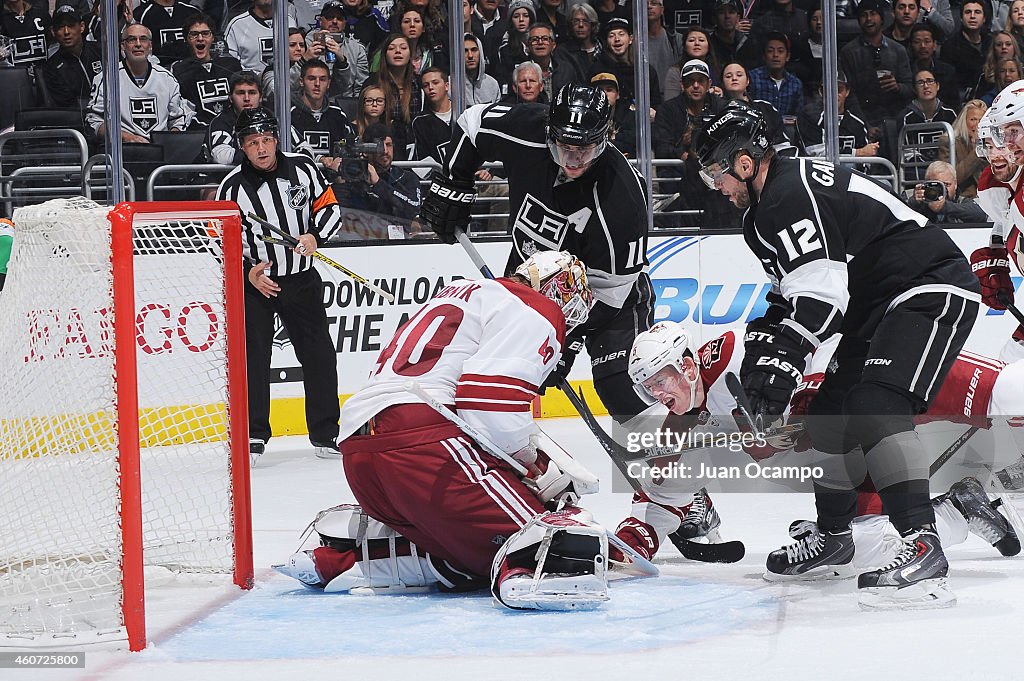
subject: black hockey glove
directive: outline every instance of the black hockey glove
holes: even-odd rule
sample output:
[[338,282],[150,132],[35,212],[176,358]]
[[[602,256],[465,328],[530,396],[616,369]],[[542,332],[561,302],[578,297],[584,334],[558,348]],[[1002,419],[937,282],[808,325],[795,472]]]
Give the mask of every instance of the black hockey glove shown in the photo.
[[763,320],[756,320],[749,325],[744,338],[744,357],[742,362],[740,376],[743,388],[749,399],[754,412],[751,416],[763,416],[766,423],[783,414],[797,385],[802,377],[807,355],[813,350],[812,346],[795,332],[783,326],[759,323]]
[[438,237],[443,243],[452,244],[456,242],[455,232],[457,228],[465,228],[469,224],[471,211],[476,195],[473,182],[458,182],[444,176],[435,170],[431,177],[431,182],[420,208],[420,217]]
[[582,338],[569,336],[566,340],[566,346],[561,357],[557,363],[551,374],[547,377],[542,385],[542,395],[544,389],[558,387],[560,382],[566,379],[568,374],[572,367],[577,355],[584,345]]

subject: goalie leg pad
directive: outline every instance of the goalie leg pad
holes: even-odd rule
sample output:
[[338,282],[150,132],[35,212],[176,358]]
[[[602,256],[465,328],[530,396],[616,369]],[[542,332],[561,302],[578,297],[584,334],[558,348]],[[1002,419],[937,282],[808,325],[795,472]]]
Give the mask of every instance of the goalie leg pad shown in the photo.
[[[360,593],[407,593],[411,591],[429,591],[436,587],[456,589],[459,585],[435,568],[429,554],[421,553],[414,544],[391,528],[362,512],[361,506],[352,504],[344,504],[325,510],[318,514],[311,527],[319,536],[321,547],[313,551],[313,559],[318,573],[326,584],[325,592],[350,591]],[[354,564],[357,570],[347,571]]]
[[608,599],[606,570],[608,557],[608,538],[604,528],[590,520],[589,513],[576,507],[539,515],[506,541],[495,557],[491,572],[491,591],[499,603],[511,609],[560,610],[587,610],[595,608]]

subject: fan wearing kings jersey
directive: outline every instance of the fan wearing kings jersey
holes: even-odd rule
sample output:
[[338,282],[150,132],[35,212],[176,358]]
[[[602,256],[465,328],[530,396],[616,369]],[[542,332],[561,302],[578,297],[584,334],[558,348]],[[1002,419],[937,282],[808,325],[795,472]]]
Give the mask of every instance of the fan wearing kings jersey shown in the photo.
[[[280,570],[311,586],[339,590],[331,584],[360,558],[361,586],[373,588],[438,586],[444,590],[466,590],[485,587],[498,551],[529,524],[532,532],[578,532],[604,540],[603,556],[607,554],[606,537],[579,509],[546,519],[545,504],[596,491],[597,480],[542,433],[531,418],[531,402],[561,356],[567,331],[585,322],[593,301],[584,264],[569,253],[548,251],[531,256],[510,278],[455,281],[436,295],[403,325],[379,356],[368,382],[344,404],[340,435],[346,479],[370,525],[382,524],[405,543],[381,557],[371,545],[361,554],[362,537],[348,537],[357,545],[330,544],[294,555]],[[502,551],[502,567],[494,573],[493,590],[503,604],[521,608],[517,585],[534,583],[534,570],[524,572],[518,543]],[[407,389],[410,379],[489,440],[505,457],[493,456],[448,419]],[[397,568],[384,580],[374,558],[389,558]],[[596,553],[576,557],[594,569]],[[553,541],[547,560],[553,561],[561,542]]]
[[779,419],[804,371],[808,355],[837,332],[843,334],[832,360],[835,365],[811,404],[807,427],[815,450],[832,455],[826,481],[815,481],[817,524],[822,540],[811,550],[786,551],[785,566],[769,561],[768,570],[797,571],[821,564],[848,564],[853,550],[850,524],[856,514],[857,486],[869,474],[905,543],[898,559],[857,579],[863,607],[931,607],[951,605],[956,600],[946,581],[948,566],[935,530],[935,515],[929,496],[927,455],[914,429],[913,418],[930,405],[971,330],[980,304],[979,285],[964,255],[943,230],[934,226],[870,177],[823,160],[778,158],[770,146],[762,113],[736,100],[720,113],[703,117],[694,139],[703,181],[746,210],[743,220],[744,239],[774,285],[768,311],[747,327],[740,377],[756,421]]
[[556,386],[567,374],[579,349],[586,343],[597,393],[614,418],[623,422],[646,407],[632,389],[626,370],[626,357],[633,338],[651,325],[653,296],[646,257],[648,196],[640,176],[613,145],[608,144],[610,106],[603,91],[595,87],[567,84],[556,93],[550,105],[479,105],[468,108],[457,120],[441,171],[434,174],[421,208],[421,217],[445,243],[455,243],[455,230],[467,226],[474,196],[474,174],[485,161],[502,160],[509,184],[510,224],[513,246],[505,272],[510,272],[537,251],[566,250],[585,262],[596,302],[588,322],[571,333],[561,362],[544,385]]

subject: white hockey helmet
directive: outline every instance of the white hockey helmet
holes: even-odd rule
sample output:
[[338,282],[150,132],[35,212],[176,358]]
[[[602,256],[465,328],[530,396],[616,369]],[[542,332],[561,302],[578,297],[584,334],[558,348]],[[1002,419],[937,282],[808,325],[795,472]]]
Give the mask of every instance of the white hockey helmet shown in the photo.
[[988,108],[979,121],[977,130],[976,155],[991,162],[995,158],[1013,162],[1013,152],[1004,145],[996,140],[997,132],[992,122],[992,108]]
[[593,302],[593,295],[590,287],[585,265],[576,256],[564,251],[539,251],[516,268],[515,273],[527,280],[532,288],[559,305],[565,316],[567,333],[587,321]]
[[696,377],[691,381],[682,367],[685,356],[693,358],[696,366],[696,347],[692,336],[682,324],[670,321],[661,321],[635,338],[629,356],[627,369],[636,391],[643,399],[650,400],[653,396],[643,387],[643,382],[649,379],[666,366],[673,366],[688,384],[690,391],[690,403],[692,407],[695,400],[697,383],[700,379],[698,365]]
[[1012,123],[1017,123],[1024,126],[1024,80],[1018,80],[1005,87],[996,97],[986,113],[988,117],[994,138],[999,147],[1006,143],[1003,134],[1006,126]]

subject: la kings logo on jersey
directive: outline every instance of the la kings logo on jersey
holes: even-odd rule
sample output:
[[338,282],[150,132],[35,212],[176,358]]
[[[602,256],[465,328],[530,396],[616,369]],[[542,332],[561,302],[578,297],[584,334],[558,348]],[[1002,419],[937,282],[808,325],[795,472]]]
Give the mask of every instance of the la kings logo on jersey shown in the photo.
[[316,153],[327,154],[330,150],[330,135],[327,131],[309,130],[302,134],[305,140]]
[[209,80],[199,81],[196,84],[201,107],[203,110],[215,115],[219,114],[223,109],[229,98],[229,85],[227,79],[223,78]]
[[273,37],[261,37],[260,39],[261,59],[267,64],[273,56]]
[[528,242],[534,242],[534,250],[538,250],[536,244],[540,244],[539,250],[559,250],[566,234],[570,221],[569,216],[561,214],[551,209],[527,192],[513,225],[513,232],[516,236],[524,256],[529,257],[525,250],[528,246]]
[[[184,35],[183,30],[180,26],[175,28],[164,28],[159,30],[160,41],[161,45],[167,45],[179,41],[184,41]],[[167,8],[170,9],[173,11],[173,8]]]
[[153,129],[157,124],[156,103],[156,97],[131,97],[129,101],[131,118],[132,122],[139,128],[147,133]]

